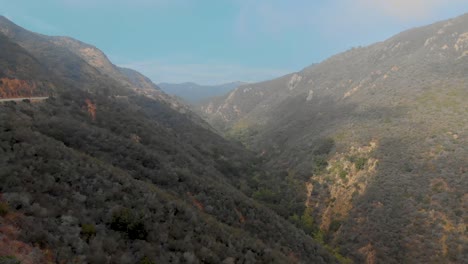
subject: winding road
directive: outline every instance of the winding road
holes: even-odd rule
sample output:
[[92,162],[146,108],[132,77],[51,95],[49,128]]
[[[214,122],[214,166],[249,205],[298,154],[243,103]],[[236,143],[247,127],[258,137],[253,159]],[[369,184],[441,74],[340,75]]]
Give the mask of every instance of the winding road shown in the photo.
[[25,97],[21,98],[0,98],[0,103],[5,102],[16,101],[14,102],[22,101],[27,99],[33,101],[40,101],[48,99],[50,97]]

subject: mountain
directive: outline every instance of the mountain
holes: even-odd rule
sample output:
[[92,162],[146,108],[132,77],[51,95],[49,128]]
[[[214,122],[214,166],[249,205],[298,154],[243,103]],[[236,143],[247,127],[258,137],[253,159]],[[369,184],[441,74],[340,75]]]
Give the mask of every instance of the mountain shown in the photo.
[[[187,108],[160,90],[145,77],[135,71],[116,67],[96,48],[68,37],[50,37],[28,31],[0,16],[0,38],[1,92],[2,98],[48,96],[46,101],[0,102],[0,263],[130,263],[337,263],[337,259],[331,252],[259,200],[254,199],[253,194],[260,179],[281,176],[275,172],[266,172],[253,152],[214,133],[211,128]],[[303,200],[297,200],[297,208],[303,208]]]
[[201,85],[191,82],[184,83],[177,84],[167,83],[160,83],[159,86],[167,93],[171,95],[179,97],[192,104],[197,104],[209,98],[213,97],[222,96],[226,94],[232,90],[246,83],[241,82],[233,82],[224,84],[216,85]]
[[[0,33],[0,98],[7,98],[29,96],[38,96],[50,93],[53,90],[53,86],[48,77],[48,71],[44,69],[36,59],[15,43],[10,41],[6,36]],[[32,74],[36,78],[31,78]]]
[[307,199],[304,214],[313,219],[315,228],[314,234],[359,263],[464,263],[468,258],[466,229],[468,177],[468,138],[466,132],[468,128],[468,13],[456,18],[403,32],[385,41],[365,47],[354,48],[303,70],[274,80],[241,86],[222,98],[218,98],[202,105],[200,110],[209,122],[230,137],[241,141],[252,150],[257,151],[268,167],[289,171],[290,178],[301,179],[306,188]]

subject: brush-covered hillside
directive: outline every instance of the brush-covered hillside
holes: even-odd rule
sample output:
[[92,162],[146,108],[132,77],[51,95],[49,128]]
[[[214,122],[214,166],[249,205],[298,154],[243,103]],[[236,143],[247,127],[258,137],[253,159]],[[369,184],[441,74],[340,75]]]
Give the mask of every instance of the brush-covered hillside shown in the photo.
[[243,187],[253,176],[264,177],[268,174],[262,170],[253,154],[238,144],[230,142],[212,132],[211,127],[185,107],[162,92],[145,77],[135,71],[117,68],[96,48],[69,38],[44,36],[24,30],[2,17],[0,21],[0,51],[1,79],[0,94],[2,99],[25,97],[44,96],[49,98],[42,101],[0,102],[0,263],[9,263],[286,263],[332,263],[337,261],[328,251],[302,231],[260,202],[249,197]]
[[[468,14],[453,19],[406,31],[387,40],[365,47],[354,48],[303,70],[271,81],[241,86],[225,96],[202,105],[200,110],[208,121],[229,137],[237,139],[256,152],[269,167],[288,171],[288,177],[304,182],[307,197],[304,201],[308,208],[301,214],[290,213],[290,220],[304,226],[304,218],[314,223],[309,232],[359,263],[462,263],[468,259],[468,239],[466,231],[468,198]],[[274,185],[263,192],[265,200],[280,199]]]

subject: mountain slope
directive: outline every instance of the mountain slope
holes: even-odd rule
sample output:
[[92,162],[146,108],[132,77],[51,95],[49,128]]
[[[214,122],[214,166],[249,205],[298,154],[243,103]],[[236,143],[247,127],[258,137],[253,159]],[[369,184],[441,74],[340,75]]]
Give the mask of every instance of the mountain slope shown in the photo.
[[130,83],[139,89],[146,90],[154,89],[155,90],[161,90],[158,86],[153,83],[150,79],[136,71],[131,69],[119,67],[118,70],[119,68],[120,73],[127,77]]
[[[52,93],[54,88],[48,77],[48,72],[44,70],[40,63],[33,57],[18,45],[8,40],[7,37],[0,33],[0,98],[39,96]],[[31,78],[31,74],[35,76],[35,78]]]
[[[117,85],[116,80],[99,74],[99,71],[81,58],[66,48],[55,45],[49,40],[49,37],[28,31],[14,24],[4,17],[0,17],[0,31],[13,42],[20,46],[43,65],[44,68],[52,75],[60,79],[63,85],[79,89],[93,91],[121,93],[123,94],[127,92],[126,88],[120,90],[121,86]],[[58,87],[58,89],[63,89],[63,87]],[[98,88],[97,84],[101,85]]]
[[192,104],[197,104],[209,98],[218,96],[222,96],[226,94],[232,90],[246,83],[239,82],[235,82],[217,85],[201,85],[194,83],[188,82],[186,83],[173,84],[171,83],[160,83],[159,86],[167,93],[174,96],[177,96]]
[[[122,79],[121,71],[106,72],[112,65],[100,68],[89,58],[76,53],[71,46],[54,43],[50,37],[28,32],[1,17],[0,30],[9,38],[0,38],[0,45],[10,47],[8,57],[25,59],[8,60],[2,55],[0,64],[9,67],[4,72],[13,72],[18,68],[32,81],[38,82],[44,75],[49,78],[54,91],[46,101],[36,103],[12,102],[0,104],[0,233],[0,257],[14,256],[23,263],[202,263],[325,263],[336,262],[335,258],[316,242],[261,203],[248,197],[240,188],[253,175],[265,174],[254,163],[255,157],[241,146],[225,140],[194,120],[194,113],[177,110],[171,100],[147,95],[140,90],[147,79],[134,72],[129,73],[139,78]],[[24,60],[34,62],[33,67],[26,67]]]
[[[75,87],[83,90],[96,91],[107,93],[125,95],[130,90],[164,101],[172,105],[173,108],[183,111],[189,110],[188,108],[164,93],[147,78],[136,72],[131,70],[126,70],[116,66],[111,62],[103,52],[93,46],[68,37],[52,37],[39,34],[28,31],[16,25],[4,17],[0,17],[0,31],[23,48],[47,67],[50,72],[61,78],[61,82],[67,83],[66,85]],[[101,83],[101,87],[96,87],[95,83]],[[106,86],[102,86],[105,82]]]
[[275,80],[240,87],[223,98],[205,104],[201,110],[210,122],[228,135],[239,139],[252,149],[259,152],[268,165],[285,170],[298,179],[304,179],[308,196],[306,213],[315,219],[315,235],[323,237],[327,243],[341,248],[342,252],[359,262],[376,263],[462,263],[467,257],[466,221],[468,162],[467,120],[468,104],[468,14],[457,18],[404,32],[385,41],[363,48],[356,48],[330,58],[321,63]]

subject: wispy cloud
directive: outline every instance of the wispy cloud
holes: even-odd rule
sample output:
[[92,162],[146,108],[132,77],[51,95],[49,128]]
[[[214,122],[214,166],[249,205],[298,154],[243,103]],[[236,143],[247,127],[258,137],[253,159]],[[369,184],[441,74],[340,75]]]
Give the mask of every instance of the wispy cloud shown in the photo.
[[298,1],[299,3],[287,1],[271,0],[270,1],[266,0],[250,1],[244,0],[235,0],[240,6],[240,10],[235,22],[234,27],[235,32],[242,37],[246,37],[250,34],[269,34],[273,36],[277,35],[285,31],[291,30],[297,27],[312,26],[315,22],[315,16],[318,10],[315,9],[313,1]]
[[468,3],[468,0],[353,0],[358,8],[362,9],[363,12],[377,12],[388,17],[401,20],[408,20],[423,19],[429,17],[441,7],[455,4]]
[[339,28],[351,28],[365,24],[386,23],[421,22],[433,16],[441,9],[445,8],[468,7],[468,0],[331,0],[320,3],[308,0],[287,1],[279,0],[259,0],[255,1],[245,0],[232,0],[240,5],[240,10],[234,25],[234,32],[242,37],[254,36],[260,34],[268,34],[272,36],[284,34],[285,32],[299,29],[306,33],[313,33],[325,30],[333,30],[329,26]]
[[125,6],[131,8],[152,7],[159,6],[157,7],[172,5],[181,3],[181,0],[56,0],[57,2],[71,6],[81,8],[96,8],[103,7],[108,8],[111,6]]
[[142,62],[136,62],[120,65],[123,67],[134,69],[139,71],[147,76],[155,82],[168,82],[177,83],[191,81],[201,84],[211,85],[236,81],[255,82],[271,79],[287,74],[294,70],[288,69],[261,68],[247,67],[240,65],[210,64],[163,64],[157,61],[144,61]]

